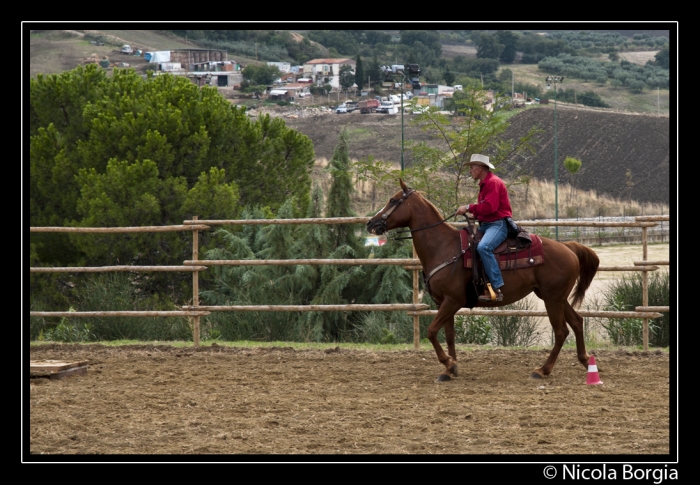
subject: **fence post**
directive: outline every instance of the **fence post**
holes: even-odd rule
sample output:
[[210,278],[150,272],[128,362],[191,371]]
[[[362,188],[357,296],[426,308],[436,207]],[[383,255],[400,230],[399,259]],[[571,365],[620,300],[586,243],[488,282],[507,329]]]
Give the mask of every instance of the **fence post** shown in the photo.
[[[200,343],[200,316],[193,316],[193,335],[194,347],[199,347]],[[198,271],[192,271],[193,295],[193,300],[192,304],[195,308],[199,305],[198,286]],[[192,261],[198,261],[198,230],[193,230],[193,240]],[[198,216],[193,216],[194,221],[198,220]]]
[[[643,297],[642,306],[648,306],[648,271],[642,271],[642,288],[643,292],[642,297]],[[643,350],[648,351],[648,338],[649,340],[648,331],[649,333],[648,325],[648,318],[643,318]],[[647,261],[647,227],[642,227],[643,261]]]
[[[414,341],[414,349],[419,349],[420,345],[420,316],[414,314],[413,319]],[[413,268],[413,303],[418,304],[419,293],[418,270],[417,268]],[[417,260],[417,253],[414,245],[412,243],[413,249],[413,258]]]

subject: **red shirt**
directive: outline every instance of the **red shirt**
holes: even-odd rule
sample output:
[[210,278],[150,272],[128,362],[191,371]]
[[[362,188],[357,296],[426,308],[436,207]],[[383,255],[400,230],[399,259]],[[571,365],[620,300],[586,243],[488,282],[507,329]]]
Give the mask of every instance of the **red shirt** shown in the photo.
[[493,222],[506,217],[512,217],[512,211],[505,183],[497,176],[490,171],[485,178],[479,183],[480,189],[477,203],[468,205],[468,212],[470,212],[481,222]]

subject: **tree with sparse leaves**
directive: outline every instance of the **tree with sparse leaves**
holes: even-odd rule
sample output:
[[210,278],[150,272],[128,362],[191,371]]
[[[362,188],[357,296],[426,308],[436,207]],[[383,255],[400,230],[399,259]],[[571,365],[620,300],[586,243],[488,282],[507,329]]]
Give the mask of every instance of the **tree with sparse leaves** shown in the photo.
[[571,182],[570,186],[570,190],[569,201],[573,196],[575,188],[574,177],[580,170],[582,164],[581,160],[573,157],[566,157],[563,163],[570,175]]
[[[452,120],[432,107],[411,121],[444,142],[438,146],[411,142],[407,144],[413,155],[413,163],[403,171],[393,169],[384,162],[371,159],[355,162],[355,168],[360,179],[371,180],[389,190],[395,188],[399,175],[415,189],[423,191],[427,198],[446,216],[452,214],[458,206],[473,201],[478,193],[478,185],[470,179],[467,163],[471,155],[476,153],[488,155],[497,172],[509,164],[514,155],[534,151],[534,137],[543,130],[534,126],[527,134],[516,141],[505,140],[501,137],[509,126],[505,110],[501,111],[497,106],[506,104],[506,98],[496,97],[493,101],[494,111],[484,105],[489,100],[487,91],[474,84],[464,86],[464,90],[455,92],[453,97],[458,115]],[[514,176],[514,183],[520,182],[516,178],[526,168],[514,166],[509,172]]]

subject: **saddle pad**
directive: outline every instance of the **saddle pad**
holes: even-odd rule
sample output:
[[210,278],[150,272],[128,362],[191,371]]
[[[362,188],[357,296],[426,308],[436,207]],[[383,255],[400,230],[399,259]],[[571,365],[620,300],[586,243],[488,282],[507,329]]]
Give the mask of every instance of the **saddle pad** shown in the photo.
[[[544,262],[542,242],[539,236],[534,234],[530,234],[532,242],[531,245],[517,252],[505,252],[498,255],[500,270],[527,268],[545,263]],[[468,240],[469,236],[466,230],[460,230],[461,250],[462,248],[464,259],[464,267],[468,268],[472,268],[472,257],[471,250],[468,246]]]

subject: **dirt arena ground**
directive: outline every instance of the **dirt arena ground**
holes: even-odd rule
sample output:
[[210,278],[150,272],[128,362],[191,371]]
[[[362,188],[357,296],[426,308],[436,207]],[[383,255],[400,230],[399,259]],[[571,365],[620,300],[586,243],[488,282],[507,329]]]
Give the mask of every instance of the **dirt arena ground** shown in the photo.
[[89,360],[87,375],[54,380],[43,377],[26,378],[24,409],[28,409],[28,454],[81,455],[230,455],[231,461],[250,455],[286,455],[272,460],[285,461],[322,455],[439,455],[458,454],[467,462],[480,455],[669,455],[677,426],[669,403],[677,385],[669,370],[675,365],[666,351],[588,350],[596,355],[602,385],[586,385],[587,370],[577,362],[573,349],[563,350],[549,379],[532,380],[529,373],[544,362],[550,350],[522,350],[459,347],[460,375],[447,383],[435,381],[441,368],[432,350],[364,351],[338,348],[295,350],[291,348],[256,348],[205,346],[196,349],[165,346],[134,346],[108,347],[100,345],[54,344],[30,347],[30,360]]

